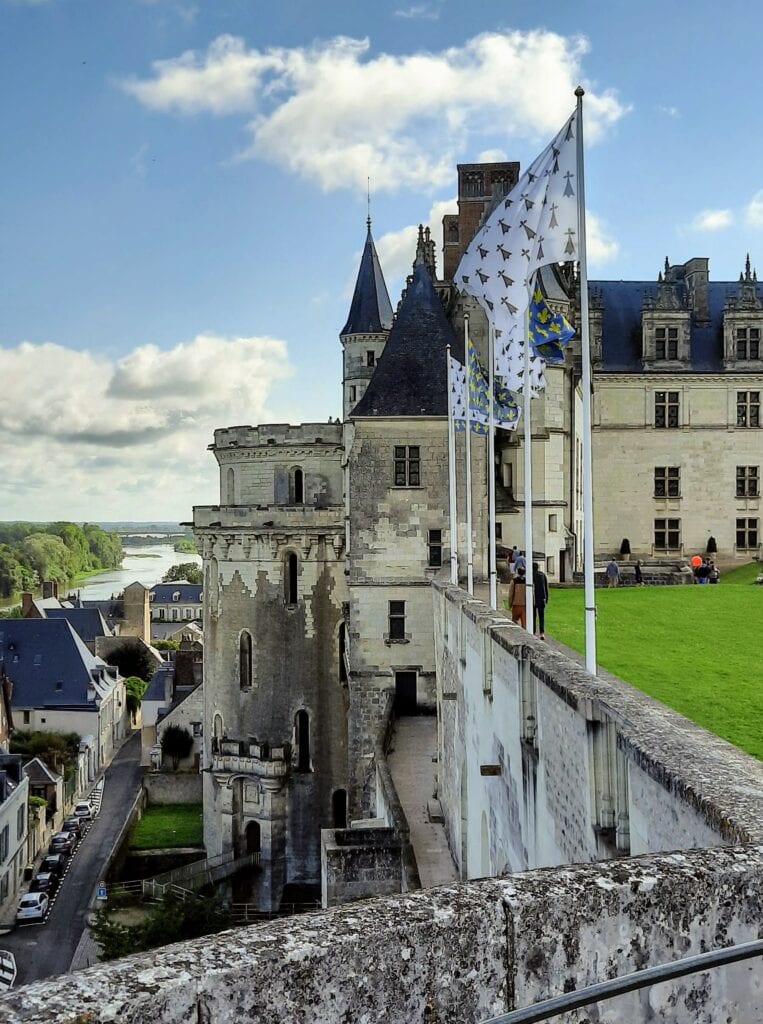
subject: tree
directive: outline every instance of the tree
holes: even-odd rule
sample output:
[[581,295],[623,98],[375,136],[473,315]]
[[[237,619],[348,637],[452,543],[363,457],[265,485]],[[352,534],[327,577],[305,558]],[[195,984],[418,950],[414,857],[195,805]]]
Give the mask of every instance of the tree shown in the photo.
[[132,675],[125,679],[126,699],[127,707],[133,721],[134,721],[140,708],[142,699],[148,687],[148,683],[140,677]]
[[101,960],[107,960],[119,958],[138,952],[220,931],[229,926],[229,913],[218,899],[196,897],[180,901],[167,894],[149,912],[144,922],[140,925],[126,926],[109,919],[108,910],[96,912],[92,933],[101,948]]
[[22,545],[22,557],[26,564],[36,572],[40,580],[46,581],[53,580],[60,582],[65,582],[76,574],[75,561],[72,553],[60,537],[47,533],[35,533],[25,538]]
[[28,758],[38,757],[53,771],[68,777],[73,770],[79,753],[80,737],[78,733],[63,733],[40,731],[27,731],[21,730],[13,733],[10,740],[10,753],[19,753]]
[[196,585],[201,585],[203,580],[201,567],[197,563],[190,562],[188,563],[182,563],[172,566],[164,575],[162,582],[175,582],[184,581]]
[[126,678],[137,676],[140,680],[151,679],[156,669],[155,659],[142,643],[135,638],[133,643],[129,643],[128,638],[124,638],[124,645],[104,655],[107,663],[118,668],[120,675]]
[[193,746],[193,736],[188,730],[180,726],[170,725],[162,732],[161,747],[163,755],[171,758],[173,771],[177,771],[180,761],[189,756]]

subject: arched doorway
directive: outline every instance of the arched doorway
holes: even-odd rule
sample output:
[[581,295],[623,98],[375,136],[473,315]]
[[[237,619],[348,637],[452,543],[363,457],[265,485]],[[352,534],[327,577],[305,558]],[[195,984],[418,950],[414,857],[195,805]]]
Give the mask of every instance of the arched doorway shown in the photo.
[[245,836],[246,855],[258,853],[261,851],[261,833],[259,823],[255,821],[251,821],[246,825]]

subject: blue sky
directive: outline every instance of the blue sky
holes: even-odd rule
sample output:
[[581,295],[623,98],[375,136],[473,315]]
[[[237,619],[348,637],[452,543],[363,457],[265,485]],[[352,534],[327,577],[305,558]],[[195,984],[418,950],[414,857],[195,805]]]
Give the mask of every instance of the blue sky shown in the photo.
[[7,383],[0,418],[4,518],[188,519],[191,505],[217,500],[216,464],[206,449],[215,426],[249,422],[322,420],[340,413],[340,341],[364,233],[366,177],[371,177],[373,229],[394,304],[410,261],[417,222],[437,224],[455,196],[455,163],[485,158],[532,160],[574,105],[573,88],[580,80],[586,87],[590,277],[654,279],[666,255],[674,262],[709,255],[713,279],[737,279],[747,250],[763,270],[763,165],[755,83],[762,16],[747,4],[689,4],[546,3],[354,0],[350,2],[231,0],[0,0],[0,87],[2,91],[0,372]]

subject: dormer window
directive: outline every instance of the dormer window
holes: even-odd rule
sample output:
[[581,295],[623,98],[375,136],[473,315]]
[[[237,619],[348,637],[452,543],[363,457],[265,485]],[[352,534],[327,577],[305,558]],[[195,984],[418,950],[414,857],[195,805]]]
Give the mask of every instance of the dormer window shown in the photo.
[[677,327],[663,327],[655,328],[655,359],[659,361],[678,359],[678,341],[679,333]]
[[179,591],[174,591],[172,597],[173,602],[176,602],[180,600],[180,596],[181,596]]
[[738,327],[735,332],[736,350],[736,358],[741,361],[756,360],[760,359],[760,343],[761,331],[759,327]]

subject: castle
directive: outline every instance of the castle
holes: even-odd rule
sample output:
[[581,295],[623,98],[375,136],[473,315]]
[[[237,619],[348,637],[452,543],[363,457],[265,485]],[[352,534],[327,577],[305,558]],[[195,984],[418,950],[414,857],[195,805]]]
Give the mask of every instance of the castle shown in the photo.
[[[262,909],[277,909],[287,885],[316,885],[320,879],[320,831],[364,815],[364,774],[386,693],[392,691],[399,713],[436,708],[436,675],[431,584],[449,560],[446,347],[463,362],[463,314],[470,313],[470,335],[485,358],[488,325],[477,303],[458,294],[451,281],[459,260],[485,214],[518,180],[516,162],[459,166],[459,213],[444,219],[444,273],[438,279],[433,240],[420,228],[414,268],[394,314],[369,225],[349,314],[340,336],[343,352],[343,421],[318,424],[239,426],[216,430],[212,448],[220,470],[220,504],[194,509],[194,530],[204,562],[205,692],[203,779],[207,855],[260,853],[262,869],[257,896]],[[694,259],[684,266],[667,266],[656,282],[592,282],[590,286],[594,406],[595,526],[598,552],[616,552],[628,536],[634,555],[656,558],[705,550],[711,535],[726,558],[751,557],[758,552],[758,525],[763,307],[749,262],[738,285],[709,283],[707,260]],[[565,366],[548,366],[545,394],[533,404],[534,526],[536,549],[551,580],[566,581],[582,567],[582,532],[580,352],[575,347]],[[499,432],[495,457],[499,542],[520,544],[523,536],[521,433]],[[485,442],[473,444],[474,567],[476,579],[485,579],[487,558]],[[576,322],[576,278],[563,268],[546,267],[541,278],[549,303]],[[464,478],[458,477],[459,527],[464,551]],[[456,461],[465,466],[461,436]]]

